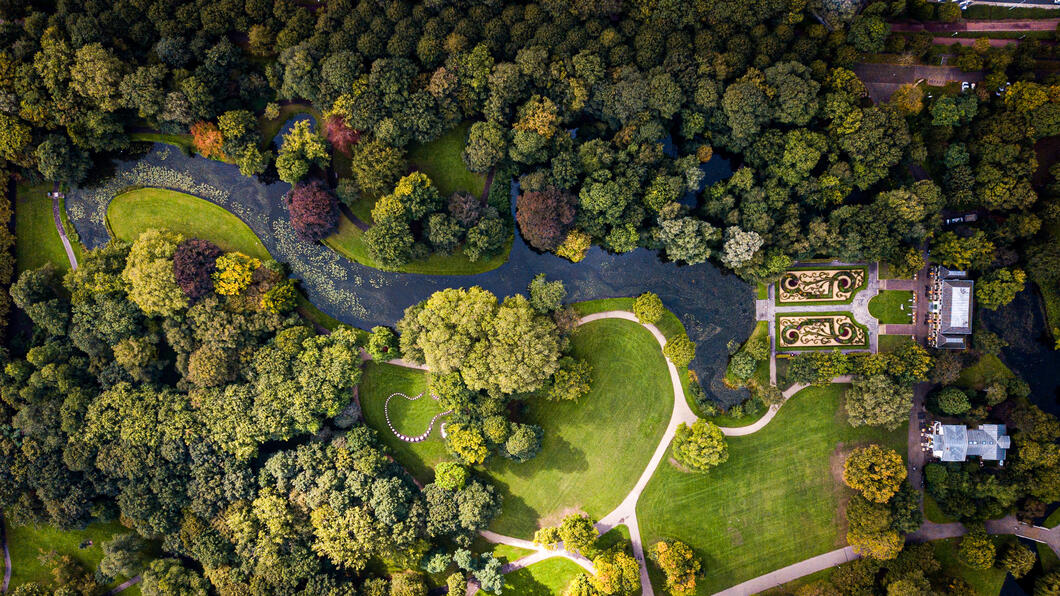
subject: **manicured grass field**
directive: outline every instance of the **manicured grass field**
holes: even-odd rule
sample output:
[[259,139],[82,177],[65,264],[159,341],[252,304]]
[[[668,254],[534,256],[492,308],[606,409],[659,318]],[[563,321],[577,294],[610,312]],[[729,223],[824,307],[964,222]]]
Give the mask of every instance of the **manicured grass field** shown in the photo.
[[[846,385],[807,388],[787,402],[770,425],[750,436],[728,438],[729,461],[707,474],[688,474],[664,463],[655,474],[641,498],[637,512],[646,548],[663,538],[684,540],[702,557],[706,575],[698,580],[697,594],[708,594],[844,545],[845,531],[840,524],[839,506],[849,492],[841,482],[839,457],[858,445],[876,442],[905,453],[906,428],[891,432],[875,428],[850,428],[840,407]],[[652,580],[657,589],[662,588],[662,578],[655,572]]]
[[[951,576],[964,578],[979,596],[994,596],[998,595],[1007,575],[1007,571],[994,567],[984,570],[971,569],[958,561],[957,552],[960,540],[953,538],[933,541],[936,557],[942,565],[943,573]],[[996,538],[999,553],[1003,551],[1002,545],[1010,541],[1012,537]]]
[[664,430],[672,410],[672,390],[664,360],[655,338],[646,330],[634,322],[609,319],[583,325],[573,335],[573,356],[587,360],[593,365],[592,390],[576,403],[534,401],[529,406],[528,421],[541,425],[545,432],[541,453],[528,462],[520,464],[501,458],[488,464],[488,470],[504,496],[503,512],[490,528],[505,535],[529,538],[539,526],[559,522],[563,514],[574,507],[599,519],[619,504],[641,475]]
[[[483,467],[504,496],[503,512],[490,528],[500,533],[530,539],[540,524],[558,522],[564,513],[577,508],[599,518],[618,505],[642,473],[667,423],[672,407],[672,391],[661,351],[649,332],[633,322],[618,320],[602,320],[582,326],[573,334],[573,356],[587,359],[593,366],[592,391],[576,403],[532,400],[522,420],[541,425],[545,433],[541,452],[527,463],[516,463],[496,456]],[[382,408],[387,396],[399,391],[411,396],[425,390],[425,372],[385,364],[367,363],[359,390],[360,403],[366,419],[392,451],[396,459],[422,482],[433,480],[432,466],[449,459],[437,425],[428,440],[416,444],[399,441],[387,428]],[[423,429],[426,413],[411,409],[391,412],[397,428]]]
[[1006,379],[1015,376],[1012,372],[998,357],[991,354],[983,353],[975,364],[962,370],[955,384],[960,387],[967,389],[981,390],[995,380]]
[[912,291],[896,290],[881,290],[878,295],[872,298],[869,303],[869,313],[882,324],[907,324],[912,323],[912,309],[911,302],[913,295]]
[[[16,193],[15,220],[16,242],[15,249],[17,272],[36,268],[52,262],[60,271],[70,270],[69,261],[54,223],[52,205],[52,201],[47,195],[52,189],[51,183],[32,186],[19,185]],[[80,258],[80,245],[71,237],[71,242],[76,255]],[[71,229],[67,221],[63,227]]]
[[550,596],[562,594],[567,585],[576,577],[587,572],[575,563],[567,559],[558,557],[545,560],[507,574],[505,580],[504,594],[516,594],[522,596]]
[[226,251],[239,251],[255,257],[265,259],[269,258],[268,252],[252,230],[237,217],[221,207],[192,195],[166,189],[152,188],[140,188],[120,194],[114,198],[108,206],[107,215],[108,225],[113,235],[127,241],[133,241],[145,230],[152,228],[163,228],[178,232],[188,237],[210,240]]
[[[473,262],[467,259],[462,250],[458,250],[449,255],[433,254],[424,260],[410,262],[397,270],[407,273],[447,275],[469,275],[481,273],[495,269],[507,261],[513,239],[512,237],[500,253],[491,258]],[[346,258],[368,266],[378,268],[377,263],[370,257],[362,240],[363,232],[346,217],[340,215],[339,226],[335,233],[324,240],[324,244]]]
[[485,176],[470,172],[464,164],[462,157],[472,122],[465,122],[455,127],[433,141],[425,144],[413,144],[409,146],[407,158],[414,169],[421,171],[428,175],[443,197],[449,197],[454,191],[465,190],[478,198],[482,195],[485,184]]
[[[41,550],[47,551],[54,550],[59,553],[71,556],[90,571],[94,571],[102,558],[102,544],[115,535],[132,532],[116,522],[90,524],[83,530],[62,531],[50,526],[20,526],[16,527],[6,524],[6,530],[12,563],[11,590],[27,582],[38,582],[49,586],[52,581],[50,570],[38,560]],[[78,548],[86,540],[91,540],[93,545],[83,549]],[[127,578],[119,578],[114,585]]]
[[910,336],[904,335],[878,335],[878,347],[880,352],[893,352],[903,345],[911,341]]

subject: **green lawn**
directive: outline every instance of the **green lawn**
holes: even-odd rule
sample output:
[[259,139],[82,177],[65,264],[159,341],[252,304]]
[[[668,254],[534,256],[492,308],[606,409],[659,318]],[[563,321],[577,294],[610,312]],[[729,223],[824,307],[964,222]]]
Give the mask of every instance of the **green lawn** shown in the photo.
[[756,299],[761,300],[768,299],[768,285],[763,283],[758,283],[756,287]]
[[975,364],[962,370],[955,384],[960,387],[967,389],[981,390],[995,380],[1012,378],[1014,374],[998,357],[991,354],[983,353]]
[[[952,538],[932,542],[936,556],[942,565],[943,573],[950,576],[960,577],[967,581],[979,596],[995,596],[999,593],[1007,575],[1007,571],[994,567],[984,570],[971,569],[958,561],[957,552],[960,540]],[[1001,545],[1013,539],[1007,536],[1006,538],[996,539],[999,547],[998,552],[1002,551]]]
[[[906,450],[906,428],[891,432],[874,428],[851,428],[840,408],[845,385],[806,388],[788,402],[769,425],[753,435],[728,438],[730,460],[708,474],[689,474],[663,463],[643,493],[637,509],[645,546],[669,538],[685,541],[702,557],[706,575],[699,580],[697,594],[708,594],[844,545],[845,539],[838,507],[849,492],[839,480],[838,456],[857,446],[877,441],[904,454]],[[663,584],[660,576],[652,575],[657,588]]]
[[912,340],[909,335],[881,335],[878,336],[878,347],[880,352],[892,352]]
[[[52,205],[52,201],[46,194],[51,191],[51,183],[32,186],[19,185],[16,194],[15,217],[16,244],[15,248],[17,272],[36,268],[52,262],[60,271],[70,270],[69,261],[54,223]],[[72,245],[76,255],[80,257],[80,244],[72,238]],[[65,222],[63,226],[70,230],[69,223]]]
[[[507,535],[530,539],[540,524],[557,523],[566,511],[579,509],[599,518],[618,505],[642,473],[668,421],[672,406],[672,391],[663,357],[653,336],[637,324],[622,320],[601,320],[580,327],[573,335],[573,356],[587,359],[593,366],[592,391],[576,403],[536,400],[529,403],[524,421],[541,425],[545,433],[541,452],[528,463],[516,463],[496,456],[483,467],[505,497],[503,511],[490,528]],[[383,411],[385,398],[396,391],[413,396],[424,390],[427,376],[424,372],[385,364],[367,363],[358,394],[365,418],[398,459],[420,481],[431,482],[433,465],[449,459],[437,425],[428,440],[416,444],[399,441],[387,428]],[[413,406],[391,411],[396,428],[422,432],[432,404],[424,403],[423,410]]]
[[[83,530],[62,531],[50,526],[18,526],[5,525],[12,562],[11,590],[27,582],[37,582],[50,585],[52,577],[48,568],[40,563],[38,559],[41,550],[54,550],[62,554],[70,555],[90,571],[94,571],[102,558],[102,543],[110,539],[113,535],[132,532],[116,522],[90,524]],[[86,540],[91,540],[93,545],[83,549],[78,547]],[[128,578],[119,578],[114,585]]]
[[[394,392],[401,392],[413,397],[426,389],[427,372],[383,363],[368,362],[365,366],[358,393],[360,403],[366,422],[377,431],[379,437],[390,449],[396,459],[418,479],[425,483],[433,481],[433,468],[437,463],[451,459],[440,434],[440,424],[436,425],[429,439],[419,443],[407,443],[397,438],[388,428],[384,413],[385,399]],[[411,426],[410,422],[399,418],[395,415],[393,419],[397,428]]]
[[108,206],[107,215],[108,227],[113,235],[124,240],[133,241],[145,230],[152,228],[163,228],[178,232],[188,237],[210,240],[226,251],[239,251],[255,257],[265,259],[269,258],[268,252],[252,230],[238,218],[220,206],[188,194],[161,188],[140,188],[117,195]]
[[530,404],[527,421],[541,425],[545,432],[541,453],[527,463],[517,463],[504,459],[496,459],[487,466],[495,484],[504,495],[503,511],[490,528],[505,535],[529,538],[539,526],[559,522],[563,514],[573,508],[582,510],[597,518],[609,513],[625,496],[644,470],[665,428],[672,410],[672,389],[664,359],[654,337],[642,327],[630,321],[610,319],[584,324],[572,335],[573,357],[587,359],[593,366],[592,391],[576,403],[535,401]]
[[869,313],[882,324],[912,324],[912,309],[911,302],[914,292],[901,290],[881,290],[878,295],[872,298],[869,303]]
[[[424,260],[410,262],[397,270],[407,273],[446,275],[470,275],[490,271],[504,264],[507,260],[514,237],[510,237],[505,247],[496,256],[472,263],[460,249],[449,255],[433,254]],[[324,244],[346,258],[370,267],[379,268],[376,262],[370,257],[362,240],[363,232],[344,215],[340,215],[339,225],[336,231],[324,240]]]
[[176,147],[186,154],[192,154],[195,150],[192,135],[188,134],[170,134],[154,132],[141,132],[129,134],[131,140],[155,143],[165,143]]
[[567,585],[576,577],[587,572],[577,564],[565,558],[557,557],[539,562],[505,575],[505,581],[504,594],[513,594],[521,596],[550,596],[562,594]]
[[427,174],[444,198],[459,190],[464,190],[479,198],[482,194],[485,186],[485,176],[470,172],[463,162],[462,156],[472,122],[464,122],[433,141],[425,144],[413,144],[409,146],[407,159],[414,168]]

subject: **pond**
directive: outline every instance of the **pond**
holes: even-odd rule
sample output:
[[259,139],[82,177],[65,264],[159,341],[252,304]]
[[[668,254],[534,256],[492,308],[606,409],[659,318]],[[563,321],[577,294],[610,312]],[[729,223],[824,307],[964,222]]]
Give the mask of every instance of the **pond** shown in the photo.
[[[295,237],[282,197],[290,186],[281,182],[265,185],[256,179],[242,176],[235,165],[185,155],[168,145],[156,144],[149,153],[135,160],[115,163],[115,176],[98,187],[71,190],[66,201],[70,219],[87,248],[96,248],[107,243],[106,206],[116,193],[131,186],[155,186],[190,193],[224,207],[246,222],[277,260],[289,264],[294,277],[299,278],[309,299],[321,310],[343,322],[363,328],[396,323],[407,307],[444,288],[478,285],[501,297],[525,292],[530,280],[538,273],[564,281],[571,301],[630,296],[653,290],[680,319],[697,345],[697,356],[691,367],[699,376],[705,391],[720,403],[729,404],[743,399],[747,392],[728,389],[722,382],[728,358],[727,344],[730,340],[745,341],[753,327],[754,288],[711,264],[681,266],[661,261],[655,253],[642,248],[619,256],[594,247],[579,264],[553,255],[536,253],[516,234],[508,263],[492,271],[471,276],[441,276],[384,272],[347,260],[321,244],[308,243]],[[706,167],[707,182],[717,181],[731,174],[728,162],[717,155]]]

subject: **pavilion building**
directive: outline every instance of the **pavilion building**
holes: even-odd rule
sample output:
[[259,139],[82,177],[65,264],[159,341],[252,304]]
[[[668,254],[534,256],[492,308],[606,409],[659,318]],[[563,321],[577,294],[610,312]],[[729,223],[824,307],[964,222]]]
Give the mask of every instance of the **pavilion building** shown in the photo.
[[974,283],[965,271],[953,271],[941,266],[933,266],[929,274],[928,310],[929,340],[932,347],[943,349],[967,349],[972,330],[973,297]]
[[996,461],[1003,464],[1007,452],[1011,444],[1004,425],[996,424],[985,424],[977,428],[969,428],[962,425],[945,425],[937,421],[932,426],[927,440],[933,456],[944,462],[963,462],[970,456],[976,456],[985,461]]

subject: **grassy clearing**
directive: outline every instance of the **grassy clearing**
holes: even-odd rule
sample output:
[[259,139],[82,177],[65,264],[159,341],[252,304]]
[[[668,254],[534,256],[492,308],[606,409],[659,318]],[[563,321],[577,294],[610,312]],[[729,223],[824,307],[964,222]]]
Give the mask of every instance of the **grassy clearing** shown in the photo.
[[154,143],[164,143],[176,147],[186,154],[193,154],[195,151],[192,135],[188,134],[171,134],[155,132],[139,132],[129,134],[131,141],[138,141]]
[[479,198],[482,194],[485,186],[485,176],[471,172],[465,166],[462,155],[472,122],[464,122],[433,141],[425,144],[414,144],[409,146],[407,158],[413,168],[427,174],[444,198],[459,190],[466,191]]
[[[507,260],[514,237],[510,237],[505,247],[496,255],[488,259],[473,262],[468,259],[461,249],[451,254],[433,254],[424,260],[411,262],[397,269],[399,272],[422,274],[449,275],[471,275],[490,271],[504,264]],[[324,244],[346,258],[370,267],[379,268],[377,263],[370,257],[363,241],[363,232],[346,217],[340,214],[339,225],[335,232],[324,240]]]
[[[367,362],[365,367],[358,393],[360,403],[366,422],[377,431],[379,438],[388,446],[395,457],[414,477],[423,482],[433,481],[433,468],[437,463],[451,459],[440,434],[440,425],[436,425],[429,438],[421,443],[407,443],[397,438],[388,428],[384,412],[385,399],[394,392],[401,392],[412,397],[426,390],[427,372],[383,363]],[[412,422],[397,417],[392,415],[396,428],[412,427]]]
[[[52,189],[50,183],[33,186],[19,185],[16,192],[15,219],[16,244],[15,248],[17,272],[40,267],[47,263],[52,263],[61,271],[69,270],[70,264],[54,223],[52,201],[47,195]],[[72,242],[76,255],[80,258],[80,247],[77,242]]]
[[913,292],[904,290],[881,290],[878,295],[872,298],[869,303],[869,313],[882,324],[911,324],[913,311],[911,304]]
[[880,352],[893,352],[906,343],[913,341],[910,336],[904,335],[878,335],[878,347]]
[[586,572],[575,563],[565,558],[556,557],[542,561],[510,573],[505,576],[504,594],[517,594],[521,596],[550,596],[562,593],[566,586],[577,576]]
[[239,251],[261,259],[269,259],[268,252],[252,230],[237,217],[221,207],[192,195],[166,189],[152,188],[140,188],[117,195],[109,204],[107,212],[108,227],[113,235],[123,240],[132,242],[145,230],[153,228],[163,228],[178,232],[185,236],[209,240],[227,251]]
[[[506,535],[530,538],[541,523],[557,523],[564,512],[577,508],[599,518],[618,505],[642,472],[664,429],[673,404],[669,378],[658,344],[647,330],[627,320],[602,320],[580,327],[573,336],[573,356],[587,359],[593,366],[592,391],[576,403],[531,401],[522,420],[543,426],[545,433],[541,452],[529,462],[517,463],[496,457],[484,467],[504,496],[503,513],[490,528]],[[358,394],[364,416],[393,454],[416,478],[427,483],[433,479],[432,467],[449,458],[437,425],[428,440],[418,443],[404,443],[388,430],[383,409],[386,398],[397,391],[413,397],[426,389],[426,372],[373,362],[367,364]],[[422,411],[416,407],[397,408],[399,397],[391,402],[391,418],[397,428],[421,432],[433,411],[425,404]]]
[[[750,436],[728,438],[730,461],[707,474],[688,474],[664,463],[652,478],[637,508],[645,545],[671,538],[687,542],[703,559],[706,575],[698,583],[697,594],[711,594],[719,590],[841,546],[845,540],[838,507],[850,492],[841,485],[839,456],[855,446],[876,442],[905,453],[906,431],[904,427],[892,432],[874,428],[851,428],[840,408],[845,385],[806,388],[784,406],[770,425]],[[656,574],[652,578],[656,586],[662,586],[662,578]]]
[[[17,526],[6,525],[6,529],[12,564],[12,573],[10,586],[12,590],[25,583],[34,582],[50,585],[52,581],[50,570],[37,559],[42,551],[54,550],[61,554],[69,555],[90,571],[94,571],[102,558],[102,544],[115,535],[132,532],[117,522],[97,523],[89,524],[84,530],[62,531],[50,526]],[[94,544],[83,549],[79,546],[88,539]],[[110,585],[115,585],[128,578],[120,578]]]
[[[964,578],[979,596],[995,596],[1000,593],[1007,571],[994,567],[984,570],[971,569],[958,561],[957,552],[960,540],[951,538],[932,542],[936,556],[942,565],[943,573],[950,576]],[[1011,541],[1010,537],[997,539],[1000,553],[1002,550],[1001,545]]]
[[756,299],[760,300],[764,300],[768,299],[768,288],[767,284],[761,283],[756,284]]
[[955,384],[962,388],[969,389],[982,390],[993,381],[1011,378],[1015,375],[998,357],[991,354],[982,354],[977,363],[962,370]]
[[274,119],[267,119],[263,117],[259,119],[259,129],[261,133],[264,148],[270,148],[273,139],[279,132],[285,123],[293,116],[304,113],[312,116],[318,124],[322,121],[322,116],[319,111],[309,104],[296,103],[292,103],[281,106],[279,116]]
[[609,319],[583,325],[572,335],[573,357],[587,359],[594,368],[591,392],[576,403],[534,401],[528,404],[527,421],[541,425],[545,432],[541,453],[527,463],[518,463],[502,459],[491,461],[487,469],[504,498],[504,510],[490,528],[505,535],[529,538],[539,526],[557,523],[565,512],[577,508],[599,519],[619,504],[642,473],[668,421],[672,407],[672,390],[664,359],[654,337],[646,330],[633,322]]

